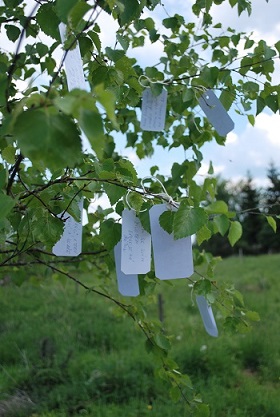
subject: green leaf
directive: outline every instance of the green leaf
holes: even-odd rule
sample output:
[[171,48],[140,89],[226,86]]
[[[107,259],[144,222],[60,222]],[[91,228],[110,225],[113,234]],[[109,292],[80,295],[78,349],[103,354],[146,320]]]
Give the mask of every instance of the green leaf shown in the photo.
[[205,224],[196,234],[196,238],[198,245],[201,245],[202,242],[210,239],[212,235],[211,231]]
[[21,33],[21,31],[17,26],[13,25],[5,25],[6,32],[8,39],[14,42],[18,39]]
[[257,100],[257,106],[256,115],[260,114],[266,106],[265,100],[262,97],[258,97]]
[[53,170],[69,166],[72,167],[81,160],[81,142],[78,130],[73,121],[67,115],[54,113],[52,107],[45,107],[44,109],[28,110],[20,114],[15,121],[13,129],[14,139],[18,141],[19,146],[25,156],[29,158],[33,163],[41,164],[46,168]]
[[56,12],[58,17],[60,18],[62,22],[67,23],[68,15],[71,10],[79,1],[80,0],[66,0],[68,1],[62,0],[57,0],[55,7]]
[[47,35],[57,40],[60,40],[60,36],[58,27],[59,27],[60,20],[56,14],[55,11],[53,4],[42,4],[40,7],[36,16],[37,21],[40,26],[41,30]]
[[138,193],[134,192],[132,192],[127,195],[127,203],[129,206],[129,208],[134,210],[138,213],[139,213],[142,207],[144,201],[142,196]]
[[108,117],[111,121],[113,123],[114,127],[118,129],[118,124],[116,119],[115,110],[116,97],[115,96],[112,92],[108,90],[104,90],[104,86],[102,84],[95,87],[94,91],[96,95],[97,100],[104,108],[106,112]]
[[146,209],[145,211],[139,213],[138,216],[141,222],[141,224],[146,231],[151,234],[150,224],[149,209],[148,203],[144,203],[142,207],[143,210]]
[[204,209],[200,208],[201,207],[196,208],[192,208],[181,204],[177,212],[175,212],[174,219],[174,239],[178,239],[193,235],[201,229],[203,225],[208,221],[208,217]]
[[194,289],[195,293],[199,295],[203,295],[205,296],[210,293],[212,288],[211,283],[211,281],[207,279],[201,279],[194,284]]
[[227,204],[223,201],[216,201],[205,207],[205,211],[209,214],[227,214],[228,212],[228,208]]
[[213,0],[206,0],[206,5],[205,10],[206,8],[206,13],[210,13],[209,12],[213,3]]
[[89,4],[82,2],[78,2],[70,11],[68,15],[68,19],[73,29],[77,29],[76,28],[82,19],[83,17],[91,8]]
[[137,173],[135,169],[133,164],[127,159],[122,158],[114,165],[116,165],[116,169],[117,177],[123,182],[127,182],[127,180],[135,185],[137,181]]
[[121,237],[121,225],[117,223],[112,219],[108,219],[101,223],[100,230],[100,237],[104,244],[107,250],[112,250],[119,241],[120,241]]
[[232,246],[234,246],[237,241],[241,238],[242,234],[242,225],[237,221],[231,221],[229,231],[228,238],[231,245]]
[[124,50],[120,50],[109,48],[111,47],[106,47],[105,51],[108,58],[114,62],[116,62],[124,56],[125,54]]
[[209,164],[208,173],[209,175],[213,175],[214,173],[214,169],[212,161],[211,160]]
[[165,211],[160,215],[159,220],[160,225],[167,233],[171,234],[173,231],[173,224],[174,216],[175,212],[171,210],[166,210],[168,211]]
[[103,186],[104,189],[109,199],[112,206],[120,200],[127,192],[128,191],[124,188],[113,184],[105,183]]
[[0,190],[5,188],[4,187],[6,186],[8,178],[8,170],[6,169],[2,169],[0,172]]
[[254,311],[246,311],[245,315],[247,319],[251,320],[252,321],[256,321],[254,322],[260,321],[260,317],[258,313]]
[[248,120],[253,127],[255,124],[255,119],[254,115],[247,115]]
[[129,23],[135,18],[139,16],[140,10],[139,4],[137,0],[119,0],[119,2],[122,6],[123,10],[120,10],[119,17],[119,21],[121,25],[125,25]]
[[181,397],[181,393],[180,389],[176,386],[173,386],[169,391],[170,397],[172,401],[176,403],[177,402],[179,401]]
[[105,137],[103,127],[103,122],[100,114],[94,111],[89,110],[85,109],[81,109],[78,119],[80,125],[90,142],[90,143],[98,158],[102,160],[105,143]]
[[226,110],[229,111],[232,105],[235,100],[235,93],[231,91],[225,90],[223,90],[219,98],[220,101],[223,105]]
[[42,207],[37,208],[32,211],[33,216],[31,224],[32,231],[37,240],[45,244],[51,248],[60,238],[63,232],[64,224],[61,220],[51,215]]
[[220,234],[223,236],[225,235],[229,227],[230,223],[230,221],[226,215],[222,214],[222,215],[215,216],[213,219],[213,221],[217,228]]
[[7,217],[15,205],[16,201],[9,196],[5,194],[0,193],[0,208],[1,206],[0,213],[0,220],[2,220]]
[[158,347],[159,347],[164,350],[168,350],[172,347],[171,346],[169,339],[162,333],[159,333],[155,335],[154,340]]
[[205,404],[197,404],[195,409],[194,416],[195,417],[210,417],[210,410],[209,405]]
[[277,228],[277,224],[275,220],[272,216],[265,216],[268,223],[271,227],[276,234]]

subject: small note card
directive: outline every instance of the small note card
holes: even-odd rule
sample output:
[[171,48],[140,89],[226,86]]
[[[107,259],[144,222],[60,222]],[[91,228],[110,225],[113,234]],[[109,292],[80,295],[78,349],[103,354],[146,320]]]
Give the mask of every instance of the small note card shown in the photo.
[[80,215],[80,221],[78,222],[71,216],[66,212],[63,217],[67,219],[64,224],[64,230],[62,235],[60,239],[54,246],[52,250],[53,254],[57,256],[78,256],[82,251],[82,218],[83,202],[82,198],[79,203]]
[[164,88],[159,96],[155,96],[152,92],[150,88],[146,88],[143,93],[142,100],[142,109],[141,122],[140,126],[142,130],[149,131],[160,131],[164,129],[165,125],[166,112],[167,98],[167,92]]
[[[67,81],[68,89],[70,91],[76,88],[80,89],[87,90],[87,86],[85,80],[83,69],[83,64],[82,60],[78,40],[75,47],[75,48],[67,51],[64,62]],[[62,42],[64,42],[66,37],[66,28],[67,28],[65,24],[61,23],[59,26],[60,34]]]
[[115,246],[114,250],[114,254],[116,267],[116,272],[119,292],[124,296],[129,296],[134,297],[139,295],[140,293],[138,279],[138,275],[136,274],[127,274],[129,275],[124,274],[121,270],[121,252],[122,254],[121,242],[120,242]]
[[145,274],[151,270],[151,235],[146,231],[144,229],[139,219],[136,215],[135,211],[126,209],[122,212],[122,222],[121,267],[122,272],[126,274]]
[[208,119],[220,136],[225,136],[234,129],[234,122],[230,117],[220,101],[216,96],[212,90],[207,90],[199,99],[199,104]]
[[218,335],[218,331],[211,305],[210,306],[204,296],[198,295],[196,298],[197,303],[204,325],[205,329],[210,336],[217,337]]
[[150,220],[152,239],[153,255],[154,259],[155,273],[156,277],[162,280],[181,278],[186,278],[193,274],[193,267],[192,246],[191,237],[189,236],[181,239],[175,240],[172,234],[167,233],[160,225],[159,218],[162,213],[168,209],[165,203],[153,206],[150,210]]

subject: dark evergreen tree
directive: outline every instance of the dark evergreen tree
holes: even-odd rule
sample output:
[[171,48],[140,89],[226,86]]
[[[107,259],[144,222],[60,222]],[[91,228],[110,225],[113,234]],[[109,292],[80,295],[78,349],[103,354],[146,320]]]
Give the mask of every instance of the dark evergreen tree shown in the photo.
[[[217,176],[216,189],[216,201],[224,201],[228,206],[229,211],[238,212],[240,209],[240,203],[239,199],[240,193],[240,188],[239,184],[234,184],[228,180],[221,177],[222,176]],[[218,256],[227,257],[238,253],[238,246],[232,247],[230,244],[227,236],[225,235],[223,236],[219,233],[212,236],[208,241],[204,241],[200,246],[200,248],[208,252],[211,252],[214,256]]]
[[[273,216],[276,222],[277,226],[277,230],[280,230],[280,220],[276,217],[280,215],[280,174],[279,169],[275,166],[274,162],[271,162],[268,169],[267,174],[270,184],[265,191],[263,196],[265,209],[264,210],[264,214]],[[265,221],[259,236],[263,246],[264,252],[280,252],[280,239],[279,232],[274,233],[270,225]]]
[[238,216],[240,222],[241,222],[243,230],[243,234],[241,239],[238,244],[239,248],[241,248],[245,254],[256,254],[261,253],[262,249],[262,245],[260,241],[260,232],[262,229],[264,224],[260,209],[260,199],[261,195],[260,191],[255,186],[250,172],[248,172],[246,180],[241,183],[240,196],[240,210]]

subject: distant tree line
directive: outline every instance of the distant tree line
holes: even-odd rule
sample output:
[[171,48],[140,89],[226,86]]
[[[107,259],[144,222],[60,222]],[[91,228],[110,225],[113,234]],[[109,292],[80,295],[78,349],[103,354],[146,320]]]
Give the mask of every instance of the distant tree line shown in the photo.
[[[217,179],[217,200],[224,200],[228,205],[230,210],[236,213],[237,220],[242,224],[243,232],[242,237],[234,247],[231,247],[226,236],[222,236],[219,234],[214,235],[211,239],[202,243],[202,248],[212,253],[216,256],[222,256],[224,257],[240,253],[247,255],[255,255],[259,254],[280,252],[280,237],[279,233],[280,219],[280,172],[273,162],[271,162],[267,171],[268,186],[265,188],[257,188],[249,171],[247,177],[237,183],[233,183],[219,176]],[[277,229],[275,234],[265,215],[269,215],[275,220]]]

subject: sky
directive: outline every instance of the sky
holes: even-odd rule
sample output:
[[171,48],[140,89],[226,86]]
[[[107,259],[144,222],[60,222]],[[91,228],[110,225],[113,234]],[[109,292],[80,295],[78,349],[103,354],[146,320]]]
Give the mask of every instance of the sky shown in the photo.
[[[279,114],[273,114],[266,110],[256,118],[256,122],[253,128],[246,119],[231,111],[231,116],[235,123],[235,129],[227,135],[226,145],[222,147],[213,142],[207,144],[202,147],[204,158],[202,167],[197,178],[202,180],[207,174],[210,161],[212,161],[215,174],[220,174],[223,178],[234,181],[244,178],[249,171],[258,186],[265,186],[267,182],[266,175],[268,166],[272,160],[280,169],[280,119]],[[269,0],[268,4],[265,0],[253,0],[253,12],[249,18],[245,12],[239,18],[236,10],[231,9],[226,0],[224,5],[214,6],[211,11],[215,22],[222,22],[225,27],[230,26],[238,30],[254,34],[255,39],[264,39],[268,44],[272,45],[280,39],[280,23],[279,0]],[[142,160],[138,159],[133,148],[125,148],[125,139],[118,135],[116,139],[118,152],[127,157],[135,164],[139,177],[149,175],[151,166],[156,165],[160,168],[159,173],[166,176],[170,175],[173,162],[181,162],[186,158],[192,159],[192,151],[183,152],[179,149],[166,150],[157,147],[153,157]],[[158,6],[152,14],[157,26],[160,27],[161,20],[169,15],[176,13],[183,15],[186,21],[195,21],[195,17],[191,12],[192,0],[162,0],[164,6]],[[159,43],[147,45],[143,48],[134,49],[130,54],[135,56],[143,66],[150,66],[156,63],[161,53]],[[97,19],[102,28],[101,37],[104,46],[114,44],[116,24],[110,20],[108,15],[104,11]],[[275,81],[280,83],[280,66],[277,62],[277,70],[275,74]],[[28,0],[28,7],[35,4],[34,0]],[[59,64],[59,56],[56,57]]]
[[[213,142],[207,144],[202,147],[204,158],[202,167],[197,178],[202,180],[207,174],[210,161],[212,161],[215,174],[219,174],[224,178],[235,182],[246,177],[249,171],[257,186],[267,186],[267,173],[268,165],[273,161],[277,167],[280,167],[280,119],[279,114],[273,114],[266,110],[258,116],[254,127],[251,126],[246,117],[239,116],[235,111],[231,111],[231,116],[235,124],[234,130],[227,135],[226,145],[222,147]],[[265,0],[253,0],[253,11],[250,17],[244,12],[239,18],[236,11],[226,4],[213,7],[212,12],[215,23],[222,22],[224,27],[231,27],[248,33],[252,32],[256,40],[263,39],[271,46],[280,39],[280,25],[279,0],[269,0],[268,4]],[[125,141],[119,140],[119,151],[130,158],[135,164],[140,176],[149,175],[149,167],[157,164],[160,168],[160,174],[169,176],[172,165],[175,161],[182,162],[185,157],[192,158],[192,152],[183,153],[181,148],[169,151],[156,148],[155,155],[150,159],[139,161],[133,149],[123,149]],[[164,7],[158,7],[153,13],[153,17],[159,25],[162,18],[167,17],[166,12],[170,15],[178,13],[184,16],[186,20],[194,21],[194,16],[190,13],[193,0],[163,0]],[[139,48],[132,53],[145,65],[152,65],[160,54],[157,44],[152,45],[145,45],[145,48]],[[277,70],[274,78],[275,82],[280,82],[280,65],[276,63]],[[104,42],[110,41],[110,34],[106,31],[104,37]]]

